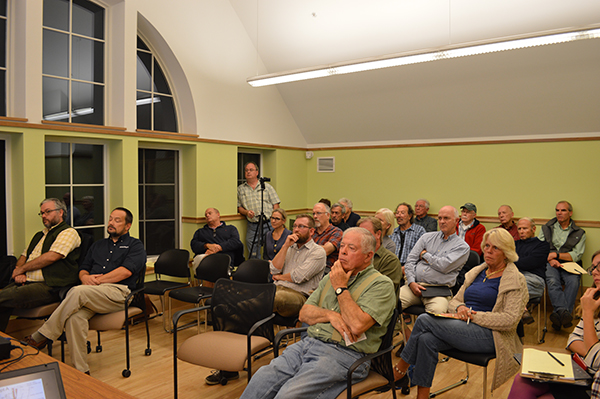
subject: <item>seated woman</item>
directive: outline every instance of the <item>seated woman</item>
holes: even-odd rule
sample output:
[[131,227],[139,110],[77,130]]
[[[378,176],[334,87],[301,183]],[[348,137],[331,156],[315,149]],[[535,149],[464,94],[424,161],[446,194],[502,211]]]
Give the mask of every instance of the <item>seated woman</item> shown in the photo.
[[387,249],[394,253],[396,252],[396,245],[390,237],[393,231],[394,227],[395,218],[394,214],[390,209],[386,208],[381,208],[376,212],[375,217],[381,221],[383,226],[382,242],[382,246]]
[[266,260],[272,260],[285,242],[287,237],[292,232],[285,227],[287,215],[284,209],[279,208],[274,210],[270,219],[273,230],[268,232],[266,236],[263,258]]
[[[582,318],[568,338],[566,349],[581,356],[588,367],[597,370],[600,366],[600,321],[599,317],[600,311],[600,250],[592,254],[592,266],[587,270],[594,280],[594,286],[587,289],[580,300],[580,304],[576,312]],[[589,387],[580,388],[569,384],[552,384],[536,382],[518,375],[514,379],[508,399],[533,399],[537,398],[550,399],[564,396],[562,390],[568,390],[567,396],[572,399],[589,397],[585,392]]]
[[492,386],[492,391],[514,375],[520,369],[512,354],[521,352],[522,346],[516,332],[516,328],[520,320],[528,300],[528,293],[525,279],[514,264],[518,258],[513,237],[505,229],[492,229],[485,234],[481,245],[486,262],[474,268],[466,274],[464,284],[454,298],[450,301],[448,318],[438,317],[423,313],[416,321],[409,340],[401,354],[401,360],[393,367],[398,386],[406,387],[408,383],[407,369],[411,363],[414,367],[412,383],[418,386],[418,399],[428,398],[438,360],[439,352],[453,348],[466,352],[477,353],[496,353],[496,364]]

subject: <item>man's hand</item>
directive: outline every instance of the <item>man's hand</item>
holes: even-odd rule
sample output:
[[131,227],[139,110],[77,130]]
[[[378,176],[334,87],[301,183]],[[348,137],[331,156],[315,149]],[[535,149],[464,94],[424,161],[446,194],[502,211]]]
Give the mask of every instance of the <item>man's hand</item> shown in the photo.
[[98,278],[103,275],[92,275],[88,274],[86,275],[81,275],[80,279],[83,285],[100,285],[101,283]]
[[359,338],[352,334],[350,329],[343,320],[341,314],[337,313],[338,312],[333,312],[330,316],[330,322],[333,327],[338,331],[344,339],[346,335],[349,340],[354,343]]
[[422,291],[425,291],[426,289],[425,287],[415,282],[413,282],[409,284],[409,287],[415,296],[420,297],[422,296]]
[[26,274],[22,267],[15,267],[15,268],[12,273],[12,275],[11,277],[16,280],[17,276]]
[[333,264],[330,274],[329,273],[331,283],[333,288],[336,289],[342,287],[348,287],[348,282],[351,276],[352,271],[346,272],[343,268],[339,260]]
[[206,244],[205,245],[206,249],[212,253],[216,253],[222,251],[222,247],[218,244],[212,244],[208,243]]
[[549,263],[552,260],[558,260],[559,256],[558,253],[554,252],[550,252],[547,259]]
[[255,216],[255,215],[254,211],[250,210],[248,210],[247,213],[247,217],[250,218],[254,218]]
[[278,281],[286,281],[293,282],[291,278],[290,272],[285,274],[276,274],[272,275],[273,280]]
[[19,274],[21,275],[14,276],[14,279],[15,283],[20,284],[24,284],[27,280],[27,278],[25,274]]
[[293,233],[288,235],[284,244],[285,245],[290,246],[297,242],[297,241],[299,238],[297,234],[295,233]]
[[419,256],[420,260],[424,260],[426,262],[423,258],[423,255],[428,251],[425,249],[423,250],[422,250]]
[[558,261],[555,259],[553,259],[548,262],[549,263],[551,267],[557,268],[561,268],[562,266],[562,264]]

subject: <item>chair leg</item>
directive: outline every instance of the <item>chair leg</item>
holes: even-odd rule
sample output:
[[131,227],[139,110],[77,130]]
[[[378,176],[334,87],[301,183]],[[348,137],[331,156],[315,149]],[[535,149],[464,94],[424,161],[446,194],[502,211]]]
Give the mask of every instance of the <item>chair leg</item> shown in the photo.
[[[466,376],[462,379],[455,383],[434,392],[429,395],[430,398],[433,398],[440,394],[455,388],[459,386],[467,383],[469,378],[469,364],[465,362],[466,370]],[[487,373],[487,368],[488,367],[484,368],[484,386],[487,387],[487,379],[486,381]]]

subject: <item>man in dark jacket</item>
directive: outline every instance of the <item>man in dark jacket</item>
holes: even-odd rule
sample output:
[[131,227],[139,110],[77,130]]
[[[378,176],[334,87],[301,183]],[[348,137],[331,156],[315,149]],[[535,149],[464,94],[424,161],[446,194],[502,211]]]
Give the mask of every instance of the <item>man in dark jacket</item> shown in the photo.
[[30,243],[18,260],[12,275],[13,282],[0,291],[0,330],[5,331],[13,309],[18,308],[32,308],[60,301],[59,293],[61,288],[78,284],[78,266],[77,262],[81,240],[79,234],[63,221],[66,214],[66,205],[61,200],[54,198],[47,198],[40,205],[40,214],[45,229],[35,234]]
[[198,266],[199,262],[204,256],[220,252],[229,255],[233,265],[239,265],[243,260],[243,245],[240,239],[238,231],[235,226],[228,225],[220,221],[220,212],[215,208],[208,208],[205,213],[207,224],[196,231],[191,241],[191,248],[197,256],[194,260],[194,266]]
[[[586,232],[575,224],[572,219],[573,207],[568,201],[561,201],[556,205],[555,212],[556,216],[543,226],[539,239],[547,241],[550,245],[550,252],[547,258],[548,263],[546,269],[546,282],[550,299],[554,310],[550,317],[554,329],[559,330],[563,327],[567,328],[572,326],[572,314],[580,282],[580,275],[566,272],[561,265],[566,262],[576,262],[581,264],[581,258],[585,250]],[[563,292],[563,283],[565,287]]]

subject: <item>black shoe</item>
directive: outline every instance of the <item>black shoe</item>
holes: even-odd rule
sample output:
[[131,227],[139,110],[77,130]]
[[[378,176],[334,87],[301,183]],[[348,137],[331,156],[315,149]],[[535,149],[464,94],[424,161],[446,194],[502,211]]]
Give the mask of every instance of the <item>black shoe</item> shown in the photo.
[[557,331],[561,330],[562,323],[561,321],[561,317],[557,312],[553,312],[549,317],[551,322],[552,322],[552,328]]
[[215,385],[219,384],[226,385],[228,381],[240,378],[238,372],[233,372],[214,370],[211,374],[205,378],[206,385]]
[[534,322],[534,319],[530,312],[527,310],[525,310],[524,314],[523,312],[522,320],[523,324],[530,324]]
[[395,386],[396,390],[400,389],[402,394],[406,395],[410,393],[410,381],[407,373],[402,378],[396,381],[395,382]]
[[572,322],[573,318],[571,314],[567,310],[563,310],[560,315],[560,318],[562,326],[563,327],[567,328],[572,327]]

